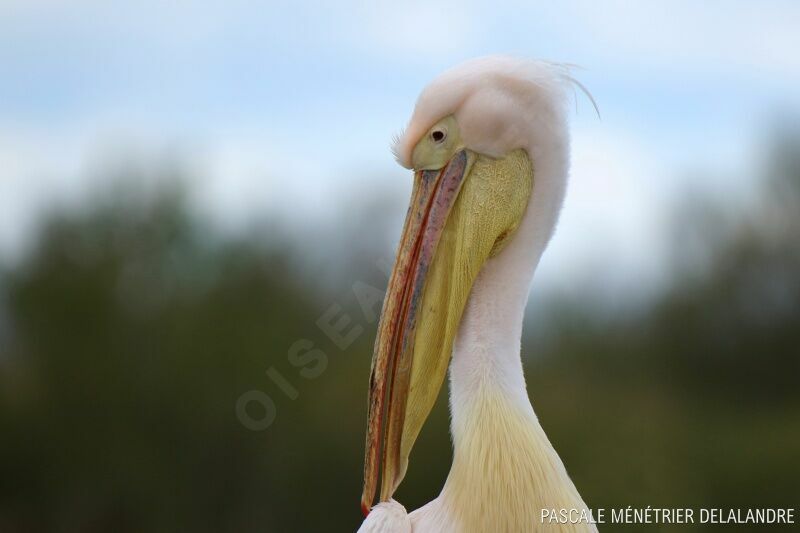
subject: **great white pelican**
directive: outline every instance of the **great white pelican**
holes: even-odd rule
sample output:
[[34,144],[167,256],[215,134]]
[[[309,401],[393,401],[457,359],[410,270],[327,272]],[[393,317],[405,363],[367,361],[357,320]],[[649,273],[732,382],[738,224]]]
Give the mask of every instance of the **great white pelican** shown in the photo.
[[[538,421],[527,394],[520,352],[523,316],[534,271],[555,227],[565,192],[569,162],[566,94],[575,81],[563,65],[506,57],[488,57],[469,61],[439,75],[421,93],[407,128],[397,139],[393,150],[400,165],[414,170],[413,192],[382,311],[371,369],[362,510],[368,515],[359,532],[454,532],[597,531],[591,520],[575,520],[589,511]],[[411,449],[435,401],[449,366],[451,426],[454,453],[450,472],[439,497],[409,514],[392,496],[405,475]],[[542,510],[567,511],[572,518],[555,522],[542,519]]]

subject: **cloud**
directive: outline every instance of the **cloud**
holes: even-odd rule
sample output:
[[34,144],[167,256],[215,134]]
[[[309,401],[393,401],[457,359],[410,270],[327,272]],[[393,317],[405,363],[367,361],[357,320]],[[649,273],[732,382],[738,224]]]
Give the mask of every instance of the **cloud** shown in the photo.
[[0,125],[0,257],[13,257],[23,249],[42,209],[58,201],[63,203],[74,199],[85,183],[80,182],[78,176],[85,154],[82,148],[81,134],[75,130],[68,135],[53,131],[42,131],[19,126]]
[[470,2],[448,0],[440,2],[417,0],[409,2],[395,2],[388,0],[379,0],[361,5],[355,12],[354,26],[359,31],[348,31],[362,47],[374,53],[377,46],[377,52],[405,58],[413,62],[430,62],[440,60],[474,47],[481,41],[477,26],[478,19],[473,6]]
[[[794,52],[800,47],[800,5],[796,2],[766,2],[754,3],[723,1],[695,2],[688,0],[659,0],[651,2],[636,2],[614,0],[610,2],[573,1],[559,4],[559,9],[545,9],[542,23],[550,26],[550,35],[558,35],[568,49],[578,49],[594,69],[602,65],[615,65],[621,68],[642,68],[667,75],[716,76],[723,73],[758,79],[766,75],[789,77],[796,82],[800,79],[800,55]],[[522,7],[536,21],[538,8]]]
[[633,296],[645,296],[662,282],[666,265],[664,248],[667,214],[676,191],[668,178],[670,171],[649,147],[623,130],[615,130],[601,124],[576,129],[573,140],[571,172],[567,196],[558,227],[549,249],[543,258],[536,283],[553,290],[570,293],[585,290],[586,280],[595,280],[591,286],[595,296],[624,295],[623,300]]

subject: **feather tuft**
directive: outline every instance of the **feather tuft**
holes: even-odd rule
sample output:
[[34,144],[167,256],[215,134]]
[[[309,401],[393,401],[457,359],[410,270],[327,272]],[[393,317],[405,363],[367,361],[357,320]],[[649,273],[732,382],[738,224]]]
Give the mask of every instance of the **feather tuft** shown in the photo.
[[418,142],[436,122],[449,115],[456,117],[467,148],[496,158],[517,148],[526,148],[534,160],[537,153],[548,152],[554,139],[545,136],[555,131],[560,138],[566,118],[564,107],[566,90],[576,87],[584,92],[597,110],[597,104],[587,89],[571,75],[572,65],[507,56],[487,56],[465,62],[440,74],[420,94],[407,127],[393,140],[392,151],[399,164],[411,169],[411,153]]

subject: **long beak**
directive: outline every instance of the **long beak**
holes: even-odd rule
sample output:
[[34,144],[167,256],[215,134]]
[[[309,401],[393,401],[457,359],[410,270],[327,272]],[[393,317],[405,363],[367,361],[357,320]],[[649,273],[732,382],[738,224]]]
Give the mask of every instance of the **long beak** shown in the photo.
[[373,502],[380,470],[381,485],[380,501],[389,500],[405,475],[410,451],[435,401],[445,376],[458,326],[474,280],[484,262],[496,253],[521,220],[532,186],[532,170],[525,152],[517,151],[500,160],[491,160],[462,149],[440,171],[416,171],[413,192],[379,324],[371,370],[362,511],[367,514]]

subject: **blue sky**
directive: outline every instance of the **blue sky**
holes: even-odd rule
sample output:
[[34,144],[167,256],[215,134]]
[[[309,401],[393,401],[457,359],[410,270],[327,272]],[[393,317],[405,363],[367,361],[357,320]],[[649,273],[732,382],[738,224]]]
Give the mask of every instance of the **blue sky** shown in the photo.
[[[3,0],[0,4],[0,253],[13,255],[23,248],[41,209],[54,202],[76,202],[105,178],[100,170],[112,153],[154,162],[176,151],[193,163],[196,201],[208,215],[233,228],[262,213],[278,214],[290,224],[310,229],[343,215],[342,203],[374,194],[394,195],[399,218],[411,181],[393,161],[388,149],[391,134],[404,126],[420,88],[439,71],[463,59],[489,53],[512,53],[578,64],[576,75],[592,92],[602,111],[599,121],[587,100],[579,96],[574,120],[573,173],[558,235],[542,264],[541,283],[558,289],[590,273],[606,287],[656,284],[663,259],[664,217],[680,196],[705,191],[746,203],[762,137],[774,117],[800,110],[800,2],[564,2],[542,6],[532,2],[193,2],[144,0],[137,2]],[[708,170],[708,182],[691,183],[698,170]]]

